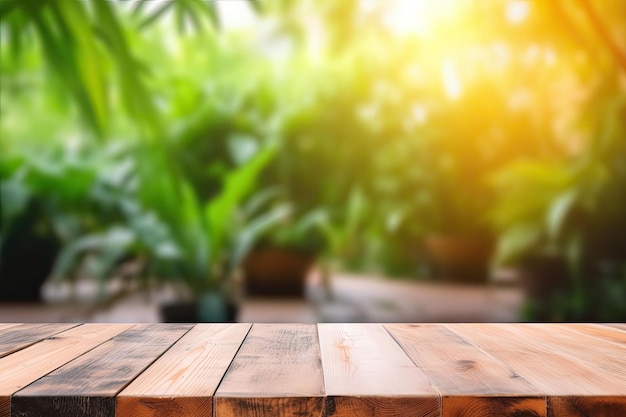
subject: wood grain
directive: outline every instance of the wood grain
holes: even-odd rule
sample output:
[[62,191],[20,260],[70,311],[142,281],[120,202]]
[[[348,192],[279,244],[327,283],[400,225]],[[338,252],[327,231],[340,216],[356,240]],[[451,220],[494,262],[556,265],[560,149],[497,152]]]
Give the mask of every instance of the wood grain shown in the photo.
[[19,325],[10,327],[0,333],[0,358],[38,342],[45,338],[76,326],[79,324],[21,324]]
[[[486,351],[509,365],[512,369],[546,394],[549,417],[571,417],[603,414],[585,414],[587,405],[609,408],[619,415],[626,415],[626,392],[623,381],[617,376],[610,375],[583,361],[562,351],[561,345],[542,342],[549,337],[550,327],[545,327],[541,338],[534,338],[516,331],[527,325],[491,324],[472,325],[467,324],[446,324],[445,326],[453,330],[474,343]],[[585,350],[584,345],[580,345],[580,349]]]
[[46,417],[82,416],[99,417],[113,417],[115,413],[115,395],[189,330],[191,325],[139,324],[111,339],[45,376],[13,395],[12,400],[12,413],[13,417],[40,416],[44,409]]
[[[626,393],[626,347],[574,331],[571,325],[533,324],[528,324],[523,326],[515,326],[514,330],[522,337],[539,341],[539,343],[556,348],[563,355],[580,359],[589,366],[600,371],[607,377],[615,377],[616,388],[621,386],[622,392]],[[581,350],[581,346],[586,347]]]
[[193,325],[171,324],[0,324],[0,388],[0,417],[114,416],[133,417],[213,416],[217,417],[306,416],[324,417],[361,416],[532,417],[626,417],[626,332],[613,324],[471,324],[205,324]]
[[85,324],[65,331],[31,346],[0,359],[0,417],[8,417],[10,413],[10,399],[12,394],[27,385],[107,340],[130,328],[132,324]]
[[322,416],[324,407],[323,382],[316,325],[312,324],[254,324],[227,372],[215,395],[214,405],[216,417],[232,417],[247,416],[251,417]]
[[601,325],[605,326],[621,330],[626,331],[626,324],[618,323],[604,323]]
[[22,324],[20,323],[0,323],[0,332],[5,331],[3,330]]
[[380,324],[318,324],[318,331],[327,400],[328,415],[340,417],[365,416],[417,416],[439,416],[440,402],[439,393],[432,387],[424,374],[420,371]]
[[626,409],[624,395],[618,396],[562,396],[549,398],[548,407],[548,417],[624,417]]
[[561,328],[565,328],[588,335],[593,336],[612,343],[615,343],[626,346],[626,331],[621,331],[620,329],[611,327],[593,324],[568,324],[564,325],[555,325],[555,329],[561,330]]
[[541,391],[519,375],[503,362],[486,353],[464,338],[441,325],[431,324],[394,324],[385,326],[389,332],[440,392],[442,396],[442,416],[472,417],[487,416],[546,416],[546,400]]
[[184,336],[161,357],[119,394],[117,398],[117,417],[150,417],[213,416],[212,398],[215,391],[251,326],[250,324],[198,324]]

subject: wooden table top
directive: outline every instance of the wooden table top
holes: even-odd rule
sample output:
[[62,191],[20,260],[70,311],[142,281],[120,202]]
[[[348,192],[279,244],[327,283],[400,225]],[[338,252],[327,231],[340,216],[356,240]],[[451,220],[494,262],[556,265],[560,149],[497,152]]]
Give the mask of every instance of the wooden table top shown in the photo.
[[626,324],[229,324],[0,324],[0,417],[111,416],[300,416],[458,416],[477,417],[500,416],[579,416],[626,417]]

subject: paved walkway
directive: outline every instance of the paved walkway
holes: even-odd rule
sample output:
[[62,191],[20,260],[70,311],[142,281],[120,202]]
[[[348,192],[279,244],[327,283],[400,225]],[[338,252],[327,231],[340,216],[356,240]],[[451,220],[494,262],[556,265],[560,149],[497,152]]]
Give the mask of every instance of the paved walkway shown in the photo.
[[[398,281],[373,277],[342,274],[333,277],[332,284],[334,297],[328,298],[319,284],[316,275],[312,274],[305,299],[246,298],[238,315],[239,322],[299,322],[303,323],[324,322],[517,322],[523,299],[521,291],[514,287],[457,285],[443,283]],[[0,322],[159,322],[158,301],[167,298],[168,294],[156,294],[148,298],[145,294],[133,294],[105,310],[91,311],[83,304],[56,303],[52,304],[0,304]]]

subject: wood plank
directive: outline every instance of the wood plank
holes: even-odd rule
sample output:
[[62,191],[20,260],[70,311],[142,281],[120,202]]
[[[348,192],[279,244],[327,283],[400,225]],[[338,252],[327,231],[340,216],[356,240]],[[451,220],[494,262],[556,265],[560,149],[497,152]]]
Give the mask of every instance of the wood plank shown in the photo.
[[48,417],[76,416],[87,415],[91,417],[111,417],[115,415],[115,396],[130,382],[190,329],[190,325],[139,324],[120,334],[45,376],[13,395],[11,408],[13,415],[24,417],[44,415]]
[[375,416],[385,417],[390,416],[440,416],[440,395],[430,384],[428,380],[380,324],[318,324],[318,331],[325,386],[326,405],[333,411],[328,413],[334,417]]
[[614,328],[626,331],[626,324],[620,323],[604,323],[601,325]]
[[219,324],[198,324],[183,337],[117,396],[116,416],[151,417],[213,416],[212,397],[250,328],[251,324]]
[[561,354],[577,358],[595,368],[609,375],[616,376],[620,382],[626,394],[626,347],[575,331],[570,325],[534,324],[527,324],[523,326],[516,326],[512,329],[522,337],[535,339],[542,344],[557,348]]
[[11,327],[13,327],[21,324],[23,323],[0,323],[0,332]]
[[546,416],[546,399],[539,389],[520,376],[503,362],[486,353],[464,338],[441,325],[433,324],[391,324],[385,326],[390,333],[414,362],[425,374],[442,395],[442,416],[517,416],[521,415],[536,416]]
[[0,358],[38,342],[46,338],[78,325],[79,324],[19,324],[21,325],[10,327],[0,334]]
[[560,327],[565,326],[570,329],[588,335],[599,338],[603,340],[622,345],[626,345],[626,331],[622,331],[616,328],[594,324],[570,324],[558,325],[554,325]]
[[133,324],[86,324],[65,331],[0,359],[0,417],[8,417],[10,413],[10,396],[20,389],[109,339],[130,328]]
[[[599,415],[609,417],[626,415],[626,382],[613,375],[609,375],[586,362],[562,352],[561,347],[544,343],[540,339],[530,338],[514,330],[527,325],[487,324],[446,324],[445,326],[458,333],[508,365],[518,374],[543,391],[547,395],[548,417],[569,417]],[[545,327],[542,338],[555,331],[549,327]],[[608,414],[597,414],[593,409],[607,409]]]
[[321,416],[324,410],[323,383],[316,324],[254,324],[227,372],[215,395],[214,403],[216,417],[271,417],[296,416],[302,417]]
[[553,417],[624,417],[626,408],[624,395],[614,396],[565,396],[552,397],[548,399],[548,416]]

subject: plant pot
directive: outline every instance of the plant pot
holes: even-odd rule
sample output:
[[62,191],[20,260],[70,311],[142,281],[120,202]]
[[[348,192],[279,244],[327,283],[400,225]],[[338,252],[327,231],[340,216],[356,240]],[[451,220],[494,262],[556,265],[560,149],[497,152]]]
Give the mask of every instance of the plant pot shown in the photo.
[[311,253],[287,248],[272,248],[257,248],[249,254],[243,265],[246,283],[246,291],[248,295],[281,296],[302,297],[304,293],[305,280],[315,261],[315,255]]
[[435,277],[446,281],[470,283],[486,283],[489,275],[489,268],[494,249],[494,244],[492,239],[480,237],[471,237],[448,235],[433,235],[425,237],[425,247],[429,260],[433,267]]
[[0,249],[0,288],[0,300],[7,301],[41,301],[40,288],[52,271],[56,258],[60,249],[59,241],[51,237],[40,237],[28,232],[14,233],[7,237]]
[[166,323],[187,323],[210,322],[235,322],[238,309],[234,303],[227,302],[221,294],[212,292],[201,295],[196,302],[175,302],[163,305],[160,309],[161,320]]

